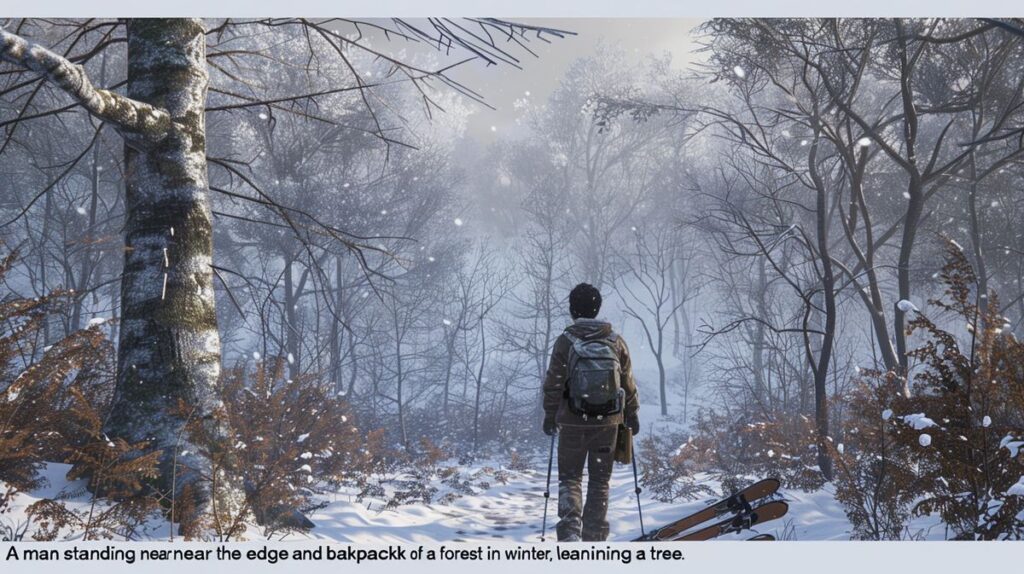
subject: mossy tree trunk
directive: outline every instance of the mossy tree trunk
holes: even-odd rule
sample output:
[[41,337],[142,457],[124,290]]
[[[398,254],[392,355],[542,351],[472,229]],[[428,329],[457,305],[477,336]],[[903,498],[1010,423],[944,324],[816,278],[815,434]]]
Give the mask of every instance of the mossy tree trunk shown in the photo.
[[166,111],[172,120],[166,135],[157,142],[139,146],[126,136],[126,187],[125,256],[121,290],[121,332],[118,351],[118,391],[108,427],[111,434],[133,440],[149,440],[162,451],[160,489],[177,493],[190,484],[203,503],[208,497],[198,479],[210,465],[189,442],[182,429],[188,421],[210,419],[217,403],[215,389],[220,370],[220,343],[217,328],[212,277],[212,232],[208,190],[204,112],[208,80],[205,56],[205,28],[199,19],[137,19],[128,21],[128,97]]
[[118,357],[118,382],[113,409],[107,424],[108,433],[134,441],[148,440],[163,453],[157,487],[179,495],[188,484],[193,486],[195,510],[202,510],[210,497],[200,477],[207,474],[211,465],[189,441],[184,429],[188,420],[207,421],[202,430],[216,442],[226,432],[212,417],[217,404],[216,385],[220,369],[220,343],[217,329],[212,278],[212,234],[208,191],[204,117],[208,82],[205,29],[200,19],[153,19],[127,20],[127,96],[94,85],[84,69],[59,54],[0,28],[0,59],[35,73],[64,91],[92,116],[113,126],[124,137],[126,161],[125,261],[121,289],[121,318]]

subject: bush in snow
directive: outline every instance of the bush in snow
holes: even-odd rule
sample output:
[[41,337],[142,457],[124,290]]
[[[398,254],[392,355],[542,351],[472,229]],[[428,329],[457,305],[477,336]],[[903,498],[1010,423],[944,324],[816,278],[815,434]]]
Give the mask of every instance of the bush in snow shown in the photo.
[[[915,454],[925,496],[914,509],[919,513],[938,512],[959,539],[999,539],[1024,537],[1024,497],[1008,493],[1024,473],[1024,457],[1013,447],[1024,433],[1024,368],[1024,344],[1009,332],[1006,319],[998,314],[999,302],[994,292],[988,294],[987,305],[981,304],[976,277],[962,250],[950,242],[941,276],[946,288],[943,298],[929,303],[954,324],[968,324],[967,336],[958,336],[940,327],[926,313],[918,313],[909,325],[910,331],[924,334],[924,345],[910,353],[923,367],[914,378],[914,396],[905,404],[903,423],[908,429],[899,438]],[[910,415],[925,413],[930,421]],[[925,431],[931,440],[920,440]]]
[[376,454],[367,448],[375,443],[374,437],[365,437],[353,423],[347,403],[334,392],[333,385],[313,378],[288,379],[286,361],[260,363],[251,373],[239,368],[227,370],[220,382],[221,405],[213,416],[225,418],[234,435],[229,437],[217,436],[211,429],[226,427],[192,419],[187,426],[188,432],[211,464],[209,474],[204,476],[214,494],[209,515],[195,518],[198,522],[191,530],[197,537],[211,531],[218,540],[239,539],[253,518],[263,527],[265,537],[285,531],[307,530],[314,525],[302,515],[326,504],[318,496],[330,486],[349,481],[358,481],[371,467]]
[[[775,477],[780,479],[784,487],[810,491],[820,488],[825,481],[817,467],[816,436],[813,421],[803,415],[756,418],[752,415],[736,417],[701,409],[694,422],[695,433],[684,442],[675,442],[668,466],[681,466],[691,472],[706,472],[716,476],[726,491],[736,490],[750,483],[752,477]],[[647,455],[640,460],[652,458]]]
[[680,434],[665,435],[653,434],[644,438],[639,445],[638,460],[642,474],[641,483],[654,499],[664,502],[695,499],[703,495],[715,495],[709,487],[696,481],[693,475],[703,464],[704,460],[699,451]]
[[[56,292],[34,299],[11,298],[0,302],[0,483],[0,514],[18,492],[43,486],[39,472],[48,460],[71,463],[70,480],[84,478],[93,495],[91,509],[83,514],[68,510],[60,500],[41,500],[29,508],[29,516],[36,522],[35,529],[22,528],[21,536],[28,534],[37,539],[53,539],[71,530],[86,539],[128,537],[155,505],[143,492],[142,481],[152,476],[152,456],[143,456],[142,445],[130,445],[121,440],[110,441],[101,430],[113,389],[113,350],[98,321],[47,346],[43,338],[43,325],[61,310],[69,298],[66,293]],[[0,283],[16,258],[13,254],[0,262]]]
[[892,410],[908,408],[900,402],[903,398],[899,391],[902,386],[895,373],[864,372],[858,385],[849,398],[842,450],[836,446],[832,454],[836,464],[836,495],[853,527],[852,538],[862,540],[892,540],[904,538],[913,503],[920,493],[920,484],[914,468],[914,453],[906,441],[900,439],[901,433],[913,433],[901,419],[892,416]]
[[61,500],[43,499],[28,507],[28,514],[39,525],[32,538],[39,540],[55,540],[63,533],[73,536],[81,535],[83,540],[115,539],[133,540],[138,529],[154,516],[159,506],[158,499],[145,485],[158,476],[159,451],[150,450],[146,442],[133,444],[119,438],[110,439],[103,431],[104,417],[88,397],[77,388],[71,388],[72,404],[63,414],[68,420],[68,425],[76,431],[66,447],[65,461],[73,465],[68,475],[69,480],[85,479],[91,495],[89,508],[77,510],[70,508]]

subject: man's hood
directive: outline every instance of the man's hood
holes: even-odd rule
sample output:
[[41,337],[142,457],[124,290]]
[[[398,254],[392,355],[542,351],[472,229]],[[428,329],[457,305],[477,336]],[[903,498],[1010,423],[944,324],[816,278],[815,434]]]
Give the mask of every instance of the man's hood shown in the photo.
[[580,318],[576,320],[566,330],[575,337],[586,340],[602,338],[606,337],[612,333],[612,325],[606,321],[599,319]]

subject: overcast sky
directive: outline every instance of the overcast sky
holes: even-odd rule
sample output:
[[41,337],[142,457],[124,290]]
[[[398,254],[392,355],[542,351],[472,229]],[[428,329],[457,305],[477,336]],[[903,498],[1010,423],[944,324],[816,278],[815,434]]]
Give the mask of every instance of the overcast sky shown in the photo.
[[488,104],[497,109],[493,110],[477,105],[469,123],[469,135],[487,143],[512,126],[515,118],[513,102],[529,90],[531,99],[542,102],[555,89],[572,62],[579,58],[593,54],[599,42],[618,45],[639,60],[649,54],[671,53],[674,67],[683,69],[700,56],[693,53],[698,48],[690,34],[702,21],[698,19],[578,18],[574,19],[518,19],[517,21],[575,32],[577,36],[568,36],[564,39],[553,39],[550,44],[537,41],[529,43],[539,58],[523,54],[521,70],[506,66],[485,66],[479,62],[471,62],[453,73],[453,77],[483,95]]

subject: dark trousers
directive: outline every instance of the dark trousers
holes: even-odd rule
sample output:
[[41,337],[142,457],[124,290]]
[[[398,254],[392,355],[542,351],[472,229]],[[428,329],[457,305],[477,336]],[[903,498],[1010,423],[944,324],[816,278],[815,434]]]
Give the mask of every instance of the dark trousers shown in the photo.
[[[617,425],[601,426],[562,426],[559,431],[558,466],[559,489],[558,494],[558,515],[560,519],[556,528],[558,541],[602,541],[608,539],[609,525],[606,519],[609,495],[609,485],[614,462],[614,448],[616,443]],[[586,504],[583,500],[582,487],[584,465],[588,472]]]

